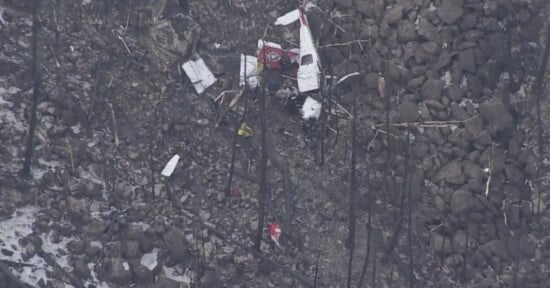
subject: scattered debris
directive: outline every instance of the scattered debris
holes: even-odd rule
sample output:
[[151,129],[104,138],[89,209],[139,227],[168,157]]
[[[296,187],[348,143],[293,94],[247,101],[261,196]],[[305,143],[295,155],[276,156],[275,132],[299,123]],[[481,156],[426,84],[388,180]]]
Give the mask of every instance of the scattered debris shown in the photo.
[[245,84],[245,78],[249,88],[255,89],[260,84],[260,78],[258,70],[258,62],[257,57],[241,54],[240,77],[239,86],[244,88]]
[[180,158],[180,156],[176,154],[168,161],[161,173],[161,175],[165,176],[166,177],[170,177],[174,171]]
[[295,48],[287,50],[284,50],[280,44],[275,43],[266,41],[259,39],[258,42],[257,52],[258,66],[258,71],[263,71],[264,66],[268,69],[283,69],[295,63],[298,64],[300,50]]
[[240,127],[238,131],[238,135],[244,137],[251,137],[253,135],[253,131],[247,124],[243,122]]
[[268,228],[270,235],[271,239],[274,241],[277,246],[280,246],[279,241],[280,236],[282,231],[281,229],[281,225],[276,223],[270,223],[268,224]]
[[302,118],[306,120],[312,118],[318,119],[321,113],[321,109],[322,107],[321,103],[316,100],[313,98],[308,96],[305,101],[302,108],[301,113],[302,111]]
[[203,59],[199,56],[195,54],[191,58],[191,59],[183,64],[182,67],[189,78],[191,82],[194,86],[197,93],[201,94],[208,88],[215,83],[217,79],[215,77],[211,71],[206,65]]

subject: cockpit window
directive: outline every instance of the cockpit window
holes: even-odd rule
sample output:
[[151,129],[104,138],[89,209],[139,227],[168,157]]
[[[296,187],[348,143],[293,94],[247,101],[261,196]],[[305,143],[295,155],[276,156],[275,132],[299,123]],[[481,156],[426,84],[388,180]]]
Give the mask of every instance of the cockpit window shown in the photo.
[[309,55],[304,55],[301,59],[301,65],[305,65],[312,64],[313,62],[313,58],[312,54],[307,54]]

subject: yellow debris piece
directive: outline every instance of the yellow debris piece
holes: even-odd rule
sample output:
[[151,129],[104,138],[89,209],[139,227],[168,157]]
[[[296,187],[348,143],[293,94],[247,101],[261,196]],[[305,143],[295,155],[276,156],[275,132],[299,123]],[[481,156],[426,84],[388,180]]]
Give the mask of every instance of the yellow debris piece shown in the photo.
[[253,131],[247,124],[243,122],[240,127],[238,131],[238,135],[244,137],[251,137],[253,135]]

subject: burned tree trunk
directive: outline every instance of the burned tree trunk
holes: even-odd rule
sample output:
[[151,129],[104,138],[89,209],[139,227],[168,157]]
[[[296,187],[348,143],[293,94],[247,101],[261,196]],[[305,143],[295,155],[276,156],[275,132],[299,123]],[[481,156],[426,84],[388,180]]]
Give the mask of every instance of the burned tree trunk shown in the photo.
[[352,116],[351,135],[351,154],[350,177],[349,206],[349,232],[347,242],[349,250],[348,275],[347,276],[347,287],[350,288],[352,280],[352,274],[353,260],[355,249],[355,225],[356,221],[355,204],[355,199],[357,186],[356,181],[356,143],[357,125],[356,121],[357,117],[357,89],[353,89],[352,92],[352,110],[353,118]]
[[22,172],[22,176],[26,178],[30,177],[30,169],[34,147],[34,137],[36,128],[37,120],[36,112],[39,98],[40,78],[38,67],[38,43],[39,23],[38,16],[40,9],[40,1],[36,0],[34,4],[33,10],[32,33],[32,58],[31,71],[33,79],[33,92],[31,114],[28,137],[26,146],[25,157]]
[[261,150],[259,183],[258,202],[258,224],[256,233],[254,246],[254,250],[260,252],[260,247],[262,238],[262,234],[265,220],[265,206],[267,190],[266,180],[267,160],[267,156],[266,113],[266,98],[266,93],[265,88],[261,91],[260,102],[260,124],[261,136],[260,134],[261,142]]

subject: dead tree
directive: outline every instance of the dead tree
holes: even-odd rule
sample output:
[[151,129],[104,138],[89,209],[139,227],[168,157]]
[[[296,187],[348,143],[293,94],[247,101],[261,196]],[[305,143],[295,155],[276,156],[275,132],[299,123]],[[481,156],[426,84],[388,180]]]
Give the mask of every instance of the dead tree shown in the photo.
[[39,99],[40,77],[38,69],[38,44],[39,22],[38,16],[40,11],[40,5],[41,1],[36,0],[33,6],[32,37],[32,56],[31,71],[33,79],[33,92],[30,124],[26,146],[25,157],[22,172],[22,176],[26,178],[30,177],[30,169],[34,147],[34,138],[37,122],[37,116],[36,112]]
[[267,170],[267,139],[266,118],[266,95],[267,93],[265,85],[262,84],[262,88],[260,98],[260,126],[261,150],[259,183],[258,200],[258,225],[255,238],[254,249],[258,252],[260,252],[260,247],[262,238],[264,222],[265,222],[265,209],[267,190],[266,176]]
[[405,189],[407,194],[408,202],[408,221],[407,234],[408,248],[409,272],[408,276],[409,280],[409,288],[413,288],[415,283],[414,280],[415,280],[413,272],[414,272],[414,255],[412,245],[412,209],[413,205],[412,200],[411,177],[409,172],[409,168],[413,170],[413,167],[409,167],[410,159],[410,147],[411,145],[409,141],[410,137],[410,129],[407,132],[405,161]]
[[370,259],[372,232],[372,208],[371,210],[372,205],[369,204],[372,202],[367,199],[369,208],[368,207],[369,213],[367,223],[367,249],[364,261],[361,272],[359,283],[357,286],[359,288],[363,287],[367,271],[369,259]]
[[349,250],[348,275],[347,276],[347,287],[351,288],[353,260],[355,249],[355,225],[356,221],[355,204],[355,200],[357,187],[356,170],[356,156],[357,142],[356,138],[357,134],[357,87],[352,87],[352,114],[353,114],[351,126],[351,153],[349,199],[349,232],[347,242]]

